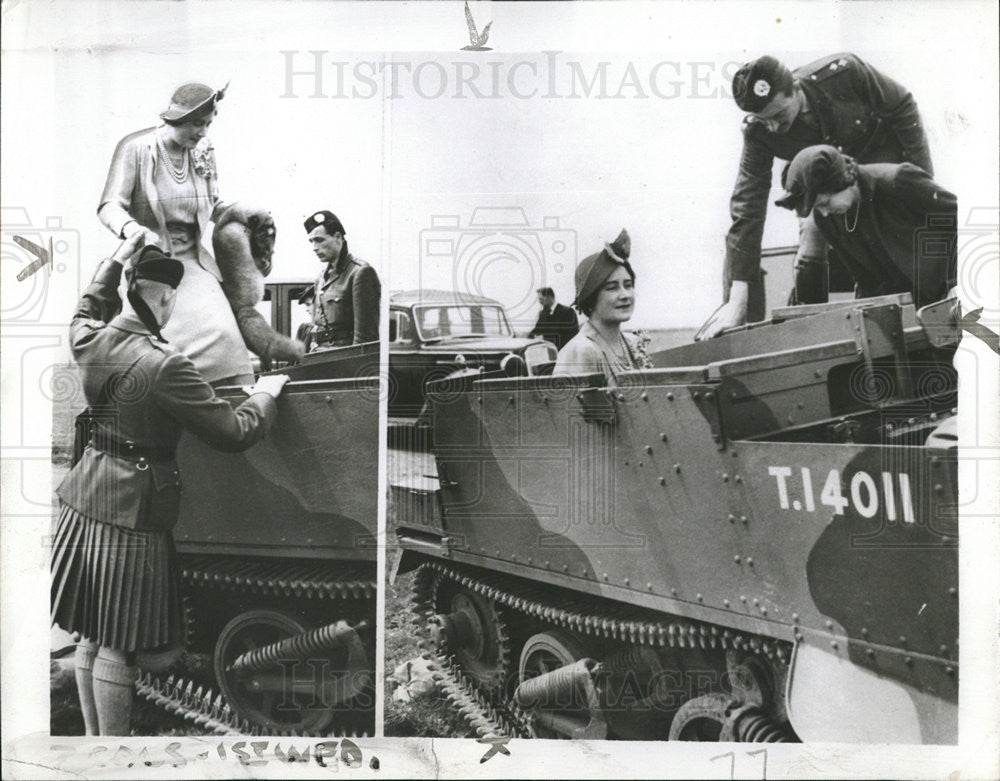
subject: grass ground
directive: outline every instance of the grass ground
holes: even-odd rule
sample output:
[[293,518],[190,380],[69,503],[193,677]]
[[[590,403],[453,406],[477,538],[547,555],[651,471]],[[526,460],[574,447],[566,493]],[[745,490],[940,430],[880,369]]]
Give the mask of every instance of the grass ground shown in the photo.
[[[413,579],[413,573],[408,573],[399,577],[395,584],[385,583],[386,608],[385,613],[385,643],[384,656],[386,677],[385,706],[385,735],[399,737],[475,737],[476,734],[452,708],[448,702],[434,693],[422,698],[403,703],[392,700],[393,683],[387,679],[397,666],[421,654],[410,624],[410,607],[409,594]],[[394,563],[391,552],[389,564]],[[393,571],[390,565],[386,571]]]

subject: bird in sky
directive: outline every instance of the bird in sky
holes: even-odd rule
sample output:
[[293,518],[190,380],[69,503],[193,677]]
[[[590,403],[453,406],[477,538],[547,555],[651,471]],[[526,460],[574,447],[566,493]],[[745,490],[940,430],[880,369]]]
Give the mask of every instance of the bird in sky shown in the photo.
[[470,45],[462,47],[462,50],[484,51],[493,49],[484,45],[487,43],[492,22],[487,23],[481,34],[478,31],[467,1],[466,0],[464,10],[470,38]]

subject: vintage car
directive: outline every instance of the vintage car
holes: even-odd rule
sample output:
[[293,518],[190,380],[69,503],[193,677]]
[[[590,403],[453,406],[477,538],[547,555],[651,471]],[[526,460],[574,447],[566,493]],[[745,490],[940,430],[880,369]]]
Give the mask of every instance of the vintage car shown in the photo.
[[464,371],[490,372],[502,369],[510,376],[536,376],[550,373],[557,354],[555,345],[540,338],[515,337],[501,303],[488,297],[438,290],[416,290],[393,293],[390,298],[389,351],[389,415],[393,417],[418,417],[426,402],[425,388],[426,382],[440,380]]

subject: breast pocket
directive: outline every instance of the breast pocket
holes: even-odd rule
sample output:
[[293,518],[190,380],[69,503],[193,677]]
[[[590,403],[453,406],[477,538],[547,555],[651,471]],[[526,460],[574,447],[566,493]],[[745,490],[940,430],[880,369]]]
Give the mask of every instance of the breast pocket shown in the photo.
[[350,303],[345,285],[333,285],[324,292],[321,297],[327,318],[331,324],[342,324],[351,322]]
[[875,116],[866,111],[856,110],[845,112],[840,123],[840,144],[844,152],[855,157],[862,156],[874,146],[880,143],[878,137],[882,122]]

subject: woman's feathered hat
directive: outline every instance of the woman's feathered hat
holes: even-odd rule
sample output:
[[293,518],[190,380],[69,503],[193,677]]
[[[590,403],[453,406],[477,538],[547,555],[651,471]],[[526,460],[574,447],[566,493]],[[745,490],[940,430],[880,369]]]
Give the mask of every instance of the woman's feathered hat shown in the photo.
[[214,90],[203,83],[191,82],[182,85],[176,89],[172,96],[168,108],[159,114],[162,120],[173,122],[182,122],[193,118],[214,108],[216,104],[223,99],[229,83],[219,90]]
[[573,303],[578,307],[600,288],[617,267],[624,266],[634,281],[635,274],[629,262],[631,244],[628,231],[624,227],[615,240],[605,244],[604,249],[583,259],[577,266],[575,274],[576,297]]

